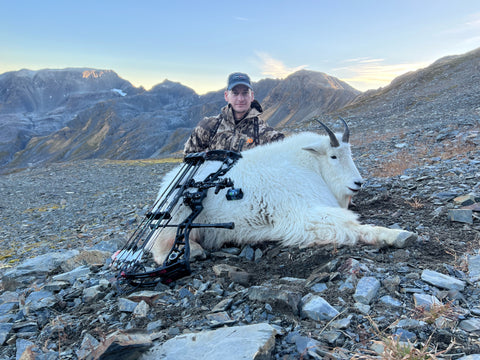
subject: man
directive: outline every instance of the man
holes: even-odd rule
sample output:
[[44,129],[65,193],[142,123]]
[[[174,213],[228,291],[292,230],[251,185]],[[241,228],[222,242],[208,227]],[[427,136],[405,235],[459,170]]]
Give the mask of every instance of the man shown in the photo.
[[240,151],[252,148],[258,145],[283,139],[284,135],[270,127],[260,117],[263,111],[259,102],[254,99],[254,94],[250,79],[248,75],[243,73],[233,73],[229,75],[227,89],[223,95],[228,104],[221,109],[221,113],[217,116],[207,117],[201,120],[186,143],[184,149],[185,154],[196,152],[201,152],[211,150],[227,150]]

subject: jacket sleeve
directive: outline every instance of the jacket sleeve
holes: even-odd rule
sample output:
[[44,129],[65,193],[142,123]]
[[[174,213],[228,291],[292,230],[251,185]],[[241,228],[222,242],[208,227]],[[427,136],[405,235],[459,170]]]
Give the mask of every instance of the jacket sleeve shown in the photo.
[[263,122],[260,127],[260,140],[260,144],[262,144],[283,140],[285,137],[285,135],[269,126],[264,122]]
[[192,132],[189,138],[185,144],[184,147],[184,153],[185,155],[191,153],[199,152],[203,151],[204,146],[203,145],[201,141],[200,130],[197,126]]
[[211,126],[212,120],[216,119],[215,117],[211,118],[207,117],[202,120],[194,129],[191,134],[184,146],[184,154],[206,151],[208,149],[211,135]]

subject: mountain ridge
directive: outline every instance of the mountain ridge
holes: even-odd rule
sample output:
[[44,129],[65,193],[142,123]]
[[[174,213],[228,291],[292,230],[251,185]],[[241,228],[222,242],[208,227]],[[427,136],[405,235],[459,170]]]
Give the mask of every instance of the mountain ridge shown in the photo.
[[[5,101],[6,89],[3,85],[8,73],[0,75],[0,144],[0,167],[19,168],[55,161],[64,161],[95,158],[128,159],[169,156],[180,151],[191,130],[203,117],[216,115],[225,103],[222,89],[201,95],[180,83],[166,79],[149,90],[134,87],[129,82],[118,77],[114,71],[84,68],[66,70],[83,76],[80,82],[104,80],[103,86],[85,94],[76,93],[58,107],[48,108],[39,101],[33,103],[39,111],[28,113],[7,111],[21,105],[25,111],[27,105],[32,103],[29,98],[22,103],[20,90],[31,89],[24,82],[13,101]],[[399,128],[427,124],[438,119],[476,121],[480,112],[480,48],[464,54],[443,57],[425,68],[404,74],[393,80],[388,86],[362,93],[341,80],[320,72],[301,70],[283,79],[263,79],[253,84],[256,99],[260,101],[265,110],[263,118],[272,126],[287,133],[305,128],[313,117],[334,117],[339,115],[345,118],[357,132],[378,129],[380,123]],[[35,71],[19,70],[21,76],[35,78]],[[64,70],[44,70],[43,75],[61,74]],[[44,88],[56,90],[57,99],[60,92],[51,83]],[[37,75],[37,85],[42,83]],[[66,89],[65,83],[59,89]]]
[[[25,126],[30,132],[26,132],[22,141],[4,164],[8,163],[8,167],[23,167],[53,161],[63,161],[102,157],[117,159],[144,158],[155,156],[167,156],[182,149],[185,141],[194,126],[205,116],[216,115],[225,103],[222,90],[198,96],[193,90],[179,83],[167,79],[147,91],[130,88],[130,83],[119,86],[110,82],[106,88],[112,96],[103,98],[97,102],[87,102],[80,111],[70,113],[71,119],[58,123],[53,131],[35,132],[32,127]],[[317,75],[313,72],[301,72],[284,80],[272,79],[265,79],[253,84],[257,101],[275,102],[275,96],[287,93],[289,88],[295,86],[295,95],[301,98],[300,89],[305,93],[303,97],[311,99],[308,112],[316,115],[324,106],[322,98],[315,95],[324,92],[335,92],[337,96],[349,92],[348,99],[354,98],[359,92],[345,85],[345,89],[341,88],[339,80],[325,74]],[[89,78],[93,81],[104,76],[116,76],[112,71],[98,70],[94,73],[100,76],[92,76],[91,70],[82,69],[73,70],[78,75],[82,73],[82,82]],[[271,121],[273,126],[283,121],[283,112],[264,113],[266,120]],[[50,117],[55,108],[48,108],[43,111],[36,111]],[[304,82],[316,80],[303,91],[299,79]],[[294,106],[289,110],[293,118],[300,110]],[[38,78],[37,74],[31,72],[27,74],[33,79]],[[288,105],[300,103],[297,99]],[[113,85],[118,92],[111,92]],[[55,71],[49,71],[50,76]],[[104,86],[101,90],[106,91]]]

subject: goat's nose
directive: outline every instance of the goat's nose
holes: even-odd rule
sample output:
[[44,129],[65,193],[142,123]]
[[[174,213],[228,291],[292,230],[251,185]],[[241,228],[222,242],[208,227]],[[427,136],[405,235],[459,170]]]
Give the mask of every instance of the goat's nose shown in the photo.
[[362,181],[357,181],[353,182],[359,187],[361,187],[362,186],[364,182]]

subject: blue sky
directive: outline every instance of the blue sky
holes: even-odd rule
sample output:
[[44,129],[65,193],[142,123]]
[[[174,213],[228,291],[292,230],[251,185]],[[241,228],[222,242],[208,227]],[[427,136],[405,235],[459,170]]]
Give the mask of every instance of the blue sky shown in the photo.
[[284,78],[296,70],[305,69],[322,72],[336,77],[363,91],[387,85],[394,78],[406,72],[425,67],[443,56],[461,54],[480,47],[480,0],[402,0],[356,0],[307,0],[285,1],[279,0],[201,1],[164,0],[133,1],[115,0],[76,1],[64,0],[0,0],[0,73],[28,68],[34,70],[47,68],[88,67],[113,70],[136,86],[143,86],[148,89],[166,79],[179,82],[194,89],[199,94],[224,88],[228,73],[238,71],[247,72],[254,81],[266,78]]

